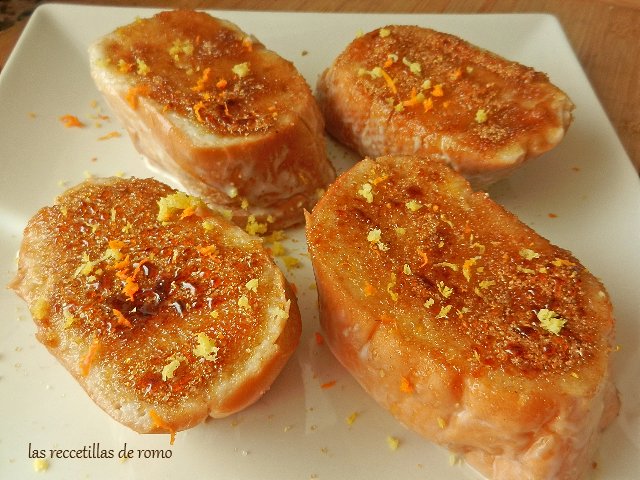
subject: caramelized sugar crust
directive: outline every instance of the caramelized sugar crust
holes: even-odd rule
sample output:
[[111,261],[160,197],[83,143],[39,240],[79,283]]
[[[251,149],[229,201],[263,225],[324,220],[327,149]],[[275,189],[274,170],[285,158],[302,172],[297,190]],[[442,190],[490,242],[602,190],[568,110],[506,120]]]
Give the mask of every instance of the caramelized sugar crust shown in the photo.
[[[260,300],[274,293],[284,296],[270,273],[274,268],[258,240],[234,239],[201,203],[188,196],[177,197],[174,190],[154,180],[132,179],[85,183],[64,194],[55,206],[41,209],[27,226],[22,255],[25,259],[19,276],[27,274],[38,287],[31,290],[23,283],[38,329],[37,336],[54,354],[71,355],[62,359],[76,376],[86,376],[94,368],[101,368],[111,389],[119,389],[151,403],[162,402],[169,405],[183,397],[204,395],[203,385],[230,377],[236,364],[242,364],[267,334],[268,305]],[[77,362],[69,352],[80,352]]]
[[293,91],[308,92],[308,86],[292,64],[266,49],[259,41],[222,20],[212,21],[211,17],[203,12],[177,10],[160,13],[149,19],[140,19],[115,31],[115,35],[104,43],[105,60],[110,67],[122,75],[135,77],[136,87],[130,91],[130,101],[134,103],[139,95],[151,98],[171,112],[193,119],[211,132],[221,136],[240,136],[267,132],[277,125],[279,113],[289,110],[284,100]]
[[[470,133],[468,141],[481,151],[510,143],[525,131],[543,127],[557,120],[556,112],[545,110],[543,103],[530,110],[520,108],[519,101],[528,99],[533,104],[557,92],[549,86],[547,75],[517,63],[508,61],[489,52],[472,46],[467,42],[455,36],[411,26],[389,26],[389,36],[382,36],[378,29],[354,41],[339,61],[339,65],[360,65],[368,72],[380,66],[394,82],[393,88],[384,77],[375,79],[369,74],[360,72],[356,87],[364,90],[377,102],[386,102],[388,98],[405,102],[401,112],[403,116],[429,126],[437,131]],[[491,123],[475,116],[480,110],[491,116]],[[422,91],[425,100],[417,101],[416,97]],[[430,102],[426,108],[423,101]]]
[[416,26],[391,25],[371,31],[353,40],[322,75],[318,84],[319,99],[329,133],[364,156],[375,157],[390,154],[440,155],[467,178],[485,184],[496,180],[524,161],[548,151],[560,142],[572,119],[573,104],[566,94],[549,82],[547,75],[534,69],[503,58],[455,36]]
[[[479,377],[497,369],[516,376],[533,377],[576,372],[592,363],[603,369],[607,363],[599,361],[609,353],[613,318],[604,288],[570,252],[553,245],[489,199],[485,193],[473,193],[465,181],[436,159],[411,159],[410,167],[402,165],[404,157],[383,157],[375,161],[366,159],[355,174],[344,175],[314,210],[308,233],[313,258],[325,268],[336,268],[335,276],[353,295],[356,303],[373,314],[381,324],[395,325],[403,338],[419,351],[438,356],[457,371]],[[343,245],[351,245],[349,252],[343,252]]]

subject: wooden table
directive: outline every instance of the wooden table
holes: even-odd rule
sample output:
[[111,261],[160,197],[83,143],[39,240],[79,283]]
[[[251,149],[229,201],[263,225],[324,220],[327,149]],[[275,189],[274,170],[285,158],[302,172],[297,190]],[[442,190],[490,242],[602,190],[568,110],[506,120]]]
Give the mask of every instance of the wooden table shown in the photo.
[[[246,10],[349,12],[449,13],[545,12],[556,15],[563,27],[569,40],[635,167],[640,170],[640,0],[349,0],[182,0],[171,2],[156,0],[84,0],[84,4],[171,7],[201,8]],[[24,19],[0,33],[0,68],[3,66],[24,25]]]

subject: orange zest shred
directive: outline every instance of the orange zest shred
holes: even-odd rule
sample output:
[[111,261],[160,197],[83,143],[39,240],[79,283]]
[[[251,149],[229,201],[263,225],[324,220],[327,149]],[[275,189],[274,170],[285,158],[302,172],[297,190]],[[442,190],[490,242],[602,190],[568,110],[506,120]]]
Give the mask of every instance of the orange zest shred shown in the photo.
[[411,97],[407,100],[403,101],[403,105],[406,106],[413,106],[419,103],[418,98],[416,94],[416,89],[412,88],[410,96]]
[[209,76],[211,69],[212,68],[208,67],[203,70],[202,76],[197,80],[196,86],[190,87],[192,91],[196,92],[200,92],[204,90],[207,82],[209,78]]
[[196,212],[196,208],[193,206],[189,206],[183,210],[180,216],[180,220],[187,218],[194,215]]
[[95,360],[100,349],[101,344],[98,338],[94,338],[87,352],[81,360],[79,364],[80,372],[83,377],[87,376],[89,372],[91,367]]
[[60,120],[66,128],[72,128],[74,127],[81,128],[85,127],[85,124],[80,121],[76,116],[69,114],[67,114],[60,117]]
[[[128,267],[130,266],[129,255],[126,256],[124,260],[115,265],[113,268],[117,270],[116,277],[124,281],[124,285],[121,292],[127,296],[128,300],[133,301],[135,293],[139,290],[139,286],[135,279],[139,273],[143,265],[149,261],[149,259],[145,258],[140,261],[131,274],[128,271]],[[120,266],[123,268],[116,268]]]
[[133,301],[135,293],[139,290],[139,285],[134,281],[133,276],[129,276],[125,278],[125,284],[122,291],[127,297],[129,301]]
[[321,387],[323,389],[327,389],[331,388],[335,386],[337,381],[336,380],[332,380],[322,384]]
[[410,394],[414,392],[414,388],[412,384],[406,377],[402,377],[400,383],[400,391],[404,393]]
[[97,139],[101,141],[115,138],[117,138],[121,136],[120,132],[116,131],[112,131],[100,137]]
[[123,326],[129,328],[133,327],[132,326],[131,322],[122,314],[122,312],[117,309],[113,308],[112,312],[116,318],[117,322],[117,325]]
[[383,182],[389,178],[389,174],[385,174],[375,178],[375,179],[370,182],[375,186],[382,182]]
[[119,240],[112,240],[108,242],[109,249],[110,248],[115,250],[119,250],[125,246],[125,244],[123,241]]
[[374,295],[376,290],[375,287],[368,282],[367,281],[363,289],[365,296],[370,296]]
[[212,245],[202,247],[198,247],[198,252],[202,255],[209,258],[214,259],[218,259],[217,255],[218,251],[217,246],[214,244],[210,244]]
[[170,444],[173,445],[175,440],[176,430],[170,425],[153,409],[148,412],[154,427],[162,429],[170,433]]
[[150,261],[150,259],[148,258],[143,258],[138,264],[135,268],[133,274],[134,279],[137,276],[141,269],[144,264]]
[[391,91],[395,94],[397,94],[397,88],[394,81],[385,70],[381,68],[380,71],[384,79]]
[[198,121],[202,123],[203,119],[200,113],[200,109],[204,108],[204,104],[203,101],[199,101],[193,106],[193,110],[196,117]]
[[139,101],[139,96],[148,94],[149,90],[148,86],[144,85],[141,85],[130,88],[127,92],[125,98],[127,102],[133,110],[137,109]]
[[129,254],[127,254],[124,259],[118,262],[111,267],[109,267],[115,270],[123,270],[127,268],[130,264],[130,258]]
[[434,86],[431,92],[431,95],[435,97],[442,97],[444,94],[442,86],[442,84],[438,84]]
[[386,68],[390,66],[394,63],[394,56],[390,54],[387,57],[386,61],[384,62],[383,67]]
[[426,253],[424,252],[419,248],[416,248],[417,252],[423,260],[422,265],[421,263],[420,267],[423,267],[427,265],[429,261],[428,262],[428,257]]

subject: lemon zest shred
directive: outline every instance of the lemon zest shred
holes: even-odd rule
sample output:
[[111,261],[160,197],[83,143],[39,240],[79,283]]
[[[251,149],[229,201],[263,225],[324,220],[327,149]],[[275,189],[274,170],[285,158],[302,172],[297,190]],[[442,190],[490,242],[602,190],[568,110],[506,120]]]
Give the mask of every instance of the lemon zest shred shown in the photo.
[[412,62],[405,57],[402,60],[403,64],[409,67],[410,72],[415,75],[419,75],[421,72],[421,65],[417,62]]
[[559,316],[555,311],[544,308],[535,313],[540,322],[540,326],[545,330],[556,335],[558,335],[564,326],[567,320]]
[[259,280],[255,278],[253,278],[247,282],[245,286],[247,289],[248,290],[252,291],[256,294],[257,290],[259,284]]
[[353,425],[356,420],[358,416],[358,412],[353,412],[345,419],[346,423],[350,426]]
[[399,447],[400,442],[398,438],[392,436],[388,436],[386,440],[387,442],[388,447],[393,451],[397,450]]
[[203,201],[196,197],[188,195],[182,192],[176,192],[161,198],[158,202],[159,212],[158,210],[157,220],[164,223],[173,219],[179,211],[180,214],[179,219],[183,219],[193,215],[199,215],[200,211],[206,208],[206,206]]
[[151,70],[147,63],[144,60],[140,59],[136,59],[137,69],[137,74],[142,75],[140,76],[145,76],[149,74]]
[[248,215],[247,222],[245,227],[245,231],[251,235],[260,235],[266,233],[268,230],[268,223],[258,222],[256,219],[255,215]]
[[300,267],[300,263],[299,259],[296,258],[291,256],[285,255],[280,257],[284,263],[286,268],[289,270]]
[[244,62],[237,64],[232,67],[232,72],[240,78],[244,78],[246,76],[250,73],[250,69],[249,62]]
[[393,301],[395,302],[398,300],[399,296],[397,292],[393,291],[393,288],[396,286],[397,278],[395,273],[391,273],[390,281],[387,285],[387,292],[390,296]]
[[482,109],[478,109],[475,114],[475,121],[480,124],[484,123],[488,120],[488,116],[486,110]]
[[551,262],[552,264],[553,265],[558,267],[563,266],[567,266],[569,267],[577,265],[575,263],[565,259],[556,258],[556,259]]
[[452,270],[457,272],[459,268],[458,265],[448,262],[440,262],[435,264],[432,266],[439,267],[443,267],[448,268]]
[[447,317],[452,307],[452,305],[448,305],[441,307],[441,308],[439,312],[435,317],[436,319],[445,318]]
[[372,203],[373,201],[372,185],[369,183],[364,183],[358,191],[357,193],[361,196],[366,199],[367,203]]
[[241,295],[237,302],[237,305],[241,308],[246,310],[250,310],[251,309],[248,298],[246,295]]
[[415,200],[410,200],[405,203],[406,208],[411,212],[415,212],[421,209],[425,205],[423,205],[419,202]]
[[443,281],[438,281],[437,284],[438,291],[439,291],[441,295],[445,298],[449,298],[452,294],[453,292],[453,288],[446,286]]
[[162,380],[166,382],[169,379],[173,378],[176,371],[181,364],[181,363],[187,359],[182,355],[178,354],[168,358],[169,362],[164,366],[161,373],[162,377]]
[[481,257],[476,256],[469,259],[466,259],[463,264],[462,269],[463,275],[467,281],[468,282],[470,281],[471,277],[471,269]]
[[201,332],[196,335],[197,346],[192,349],[193,354],[206,360],[213,362],[217,360],[217,356],[219,349],[216,345],[214,340],[209,337],[206,333]]

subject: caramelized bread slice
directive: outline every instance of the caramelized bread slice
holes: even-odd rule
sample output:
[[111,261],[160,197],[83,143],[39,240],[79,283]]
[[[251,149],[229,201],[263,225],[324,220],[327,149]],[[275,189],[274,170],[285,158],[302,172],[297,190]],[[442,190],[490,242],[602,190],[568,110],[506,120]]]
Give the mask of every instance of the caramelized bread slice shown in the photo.
[[326,156],[323,119],[308,85],[292,63],[282,58],[233,24],[200,12],[182,10],[163,12],[148,19],[139,19],[98,40],[90,48],[91,72],[97,86],[128,131],[136,147],[152,165],[175,179],[188,191],[230,211],[236,223],[245,228],[249,216],[254,216],[250,223],[272,223],[274,228],[283,228],[303,221],[303,209],[314,205],[320,191],[335,178],[335,171]]
[[27,224],[19,255],[18,272],[11,286],[27,303],[37,326],[36,336],[80,383],[92,399],[116,420],[141,433],[174,432],[194,426],[209,416],[222,417],[237,411],[256,401],[270,386],[297,345],[301,330],[299,310],[291,288],[257,239],[208,210],[204,203],[152,179],[97,179],[84,182],[61,195],[54,206],[42,208]]
[[617,392],[611,381],[609,363],[614,327],[611,304],[602,284],[567,251],[551,244],[483,194],[473,192],[467,182],[438,159],[389,156],[363,160],[337,179],[307,218],[307,238],[318,289],[321,323],[333,353],[371,395],[409,428],[465,457],[466,461],[492,479],[574,479],[589,468],[601,429],[616,416],[618,408]]
[[338,140],[363,155],[375,157],[388,154],[438,154],[474,184],[486,185],[504,176],[529,158],[537,156],[554,147],[563,137],[571,121],[573,104],[563,92],[549,82],[546,75],[488,52],[454,36],[415,26],[394,25],[375,30],[352,41],[320,78],[317,89],[328,132]]

